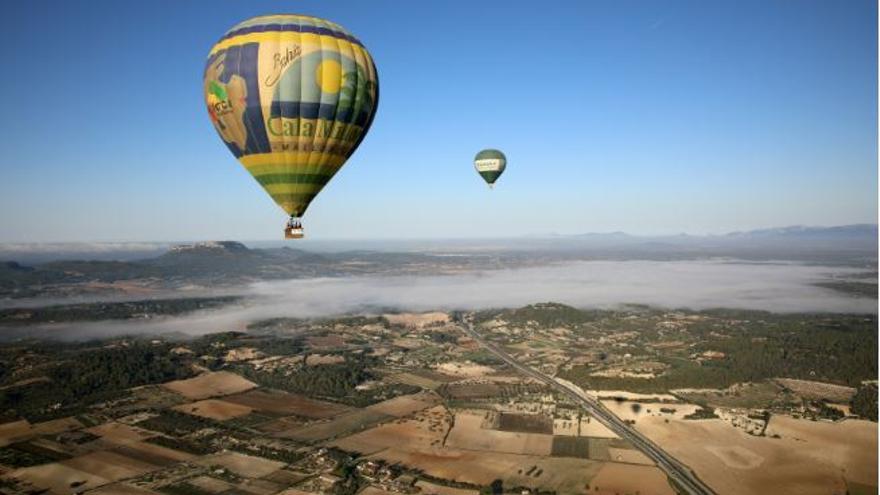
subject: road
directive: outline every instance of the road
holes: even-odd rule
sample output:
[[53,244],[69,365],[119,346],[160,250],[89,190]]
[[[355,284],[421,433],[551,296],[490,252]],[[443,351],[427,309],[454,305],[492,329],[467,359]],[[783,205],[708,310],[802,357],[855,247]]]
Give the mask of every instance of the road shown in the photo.
[[714,495],[714,491],[704,483],[686,466],[664,451],[660,447],[619,418],[595,398],[588,395],[579,388],[557,380],[517,361],[497,345],[487,340],[475,330],[471,321],[464,320],[461,328],[472,338],[489,351],[522,374],[535,379],[548,385],[574,400],[590,413],[593,417],[620,437],[628,441],[657,464],[675,484],[680,491],[689,495]]

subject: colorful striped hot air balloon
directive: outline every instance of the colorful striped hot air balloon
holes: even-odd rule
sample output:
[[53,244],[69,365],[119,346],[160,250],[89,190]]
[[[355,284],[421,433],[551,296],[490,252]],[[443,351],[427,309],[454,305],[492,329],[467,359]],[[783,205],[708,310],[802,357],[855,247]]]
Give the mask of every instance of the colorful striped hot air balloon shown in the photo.
[[276,202],[291,217],[285,232],[287,238],[302,237],[301,218],[314,198],[355,151],[371,125],[378,104],[378,76],[372,58],[361,42],[339,25],[319,18],[299,15],[268,15],[249,19],[231,28],[211,49],[204,71],[204,91],[209,115],[220,136],[233,154]]
[[484,149],[478,153],[474,159],[474,165],[476,170],[489,185],[492,189],[496,181],[504,171],[506,167],[506,157],[500,150],[494,149]]

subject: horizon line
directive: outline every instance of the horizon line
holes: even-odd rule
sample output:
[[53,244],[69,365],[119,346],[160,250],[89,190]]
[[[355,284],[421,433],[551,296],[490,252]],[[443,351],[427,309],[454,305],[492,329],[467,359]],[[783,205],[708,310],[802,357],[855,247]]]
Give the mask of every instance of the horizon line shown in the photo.
[[[720,237],[770,231],[780,231],[790,229],[828,229],[852,227],[869,227],[878,228],[878,222],[860,222],[846,224],[824,225],[807,225],[801,224],[728,231],[721,233],[695,233],[683,232],[651,234],[635,233],[617,230],[600,232],[592,231],[576,233],[532,233],[515,236],[472,236],[450,237],[338,237],[308,238],[303,242],[290,242],[291,246],[315,242],[418,242],[465,241],[547,240],[588,236],[624,236],[638,238],[699,237],[704,238]],[[201,239],[154,240],[84,240],[62,241],[0,241],[0,246],[69,245],[174,245],[210,242],[269,243],[288,243],[282,238],[266,239],[259,239],[207,238]]]

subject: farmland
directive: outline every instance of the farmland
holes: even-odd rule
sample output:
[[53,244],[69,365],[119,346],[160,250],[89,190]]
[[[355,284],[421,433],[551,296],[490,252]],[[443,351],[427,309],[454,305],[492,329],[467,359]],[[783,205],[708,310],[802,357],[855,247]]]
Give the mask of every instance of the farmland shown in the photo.
[[[331,493],[464,495],[496,490],[506,493],[615,493],[672,494],[673,489],[652,461],[549,386],[522,376],[481,349],[458,328],[452,315],[385,314],[381,317],[255,322],[247,333],[228,332],[187,340],[123,338],[85,343],[0,346],[7,371],[0,373],[0,391],[7,405],[0,423],[0,494],[46,490],[52,494],[239,494],[293,495]],[[826,378],[827,367],[800,374],[801,355],[786,373],[765,363],[754,381],[732,381],[741,371],[717,371],[750,360],[749,352],[730,343],[758,339],[772,355],[768,325],[817,325],[817,317],[760,315],[765,324],[724,313],[668,313],[642,308],[627,312],[582,311],[555,305],[473,314],[482,333],[525,363],[580,385],[610,410],[686,464],[720,493],[750,493],[770,485],[776,493],[830,493],[844,486],[876,487],[876,423],[859,417],[853,404],[858,391],[871,391],[871,363]],[[818,321],[835,329],[836,349],[850,350],[847,331],[862,338],[864,321],[846,315]],[[111,385],[107,390],[58,380],[76,378]],[[651,368],[662,388],[632,375]],[[700,369],[715,370],[698,380],[691,374]]]
[[358,431],[391,419],[393,416],[364,409],[344,413],[328,421],[315,423],[289,431],[279,433],[275,436],[293,439],[301,442],[310,443],[328,439],[351,432]]
[[174,381],[164,384],[164,387],[183,396],[188,399],[203,399],[205,398],[232,394],[252,389],[257,385],[235,374],[227,372],[217,372],[215,373],[206,373],[190,379]]
[[[672,420],[668,423],[657,417],[647,417],[637,428],[689,465],[704,479],[722,493],[741,494],[753,493],[769,489],[778,494],[844,493],[844,480],[870,485],[875,482],[877,475],[876,464],[877,430],[875,422],[847,421],[841,424],[831,424],[780,417],[771,419],[767,437],[757,437],[731,427],[722,420]],[[845,469],[845,478],[833,473],[840,473]],[[680,438],[689,438],[693,441],[681,442]]]
[[261,389],[226,397],[225,400],[260,411],[272,414],[285,415],[293,415],[315,419],[331,417],[350,410],[351,408],[335,403],[311,399],[303,396],[276,391]]
[[226,401],[214,399],[203,400],[174,407],[174,410],[201,417],[222,421],[247,415],[254,411],[250,407]]
[[[600,438],[587,437],[591,418],[580,415],[573,421],[571,405],[556,411],[556,401],[546,387],[524,380],[467,346],[457,347],[458,329],[447,319],[435,315],[389,318],[388,327],[373,327],[381,335],[370,355],[341,353],[363,322],[329,323],[340,333],[329,336],[320,323],[293,342],[282,334],[222,334],[187,343],[111,341],[96,350],[114,349],[171,354],[181,371],[163,380],[159,374],[101,401],[69,408],[77,415],[34,414],[33,420],[22,416],[0,424],[0,440],[8,444],[0,459],[8,469],[2,477],[9,490],[47,489],[60,494],[72,489],[88,493],[177,494],[241,491],[248,493],[320,493],[354,486],[365,493],[474,493],[490,485],[563,493],[582,491],[605,463],[614,462]],[[565,439],[593,448],[561,453]],[[408,365],[399,361],[402,352],[417,356]],[[42,382],[34,379],[14,386],[35,387]],[[570,423],[564,433],[554,434],[565,421]],[[624,453],[630,447],[619,441]]]

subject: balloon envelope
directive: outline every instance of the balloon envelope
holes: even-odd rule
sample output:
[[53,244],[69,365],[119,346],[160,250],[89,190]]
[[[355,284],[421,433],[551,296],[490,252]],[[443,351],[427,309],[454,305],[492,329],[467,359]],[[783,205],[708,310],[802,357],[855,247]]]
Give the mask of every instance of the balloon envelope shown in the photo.
[[474,165],[476,170],[483,178],[491,187],[504,171],[506,167],[506,157],[501,151],[494,149],[486,149],[479,152],[474,159]]
[[302,216],[314,198],[354,152],[371,125],[378,102],[378,77],[372,58],[361,42],[339,25],[319,18],[297,15],[268,15],[249,19],[233,27],[212,47],[204,70],[204,92],[209,115],[218,133],[233,154],[285,212],[294,217]]

